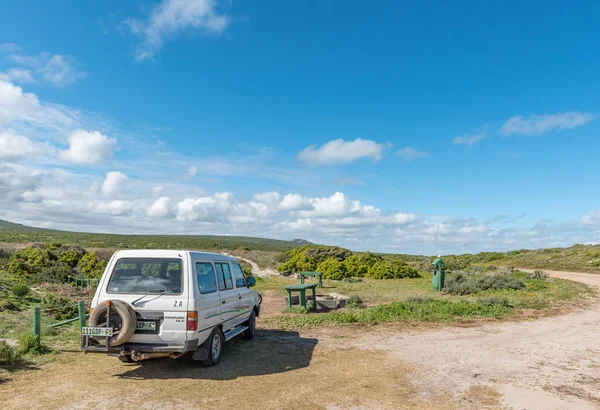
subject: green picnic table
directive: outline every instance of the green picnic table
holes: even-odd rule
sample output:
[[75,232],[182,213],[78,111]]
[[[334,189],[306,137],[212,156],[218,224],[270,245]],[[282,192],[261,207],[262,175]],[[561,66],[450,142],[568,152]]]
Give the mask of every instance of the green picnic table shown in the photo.
[[317,309],[316,298],[316,290],[317,284],[305,284],[302,283],[298,284],[284,286],[288,293],[288,307],[292,307],[291,299],[292,295],[292,292],[300,292],[299,298],[299,302],[301,307],[306,308],[306,290],[311,288],[312,292],[312,305],[313,309]]
[[301,283],[302,284],[304,284],[305,278],[305,276],[314,276],[318,277],[318,287],[321,288],[323,287],[322,278],[322,272],[311,272],[305,271],[307,272],[299,272]]

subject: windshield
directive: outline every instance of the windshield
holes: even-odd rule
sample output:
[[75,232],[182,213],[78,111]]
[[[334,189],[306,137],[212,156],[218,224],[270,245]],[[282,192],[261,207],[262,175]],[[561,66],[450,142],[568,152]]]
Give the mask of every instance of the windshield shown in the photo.
[[118,261],[112,275],[107,288],[107,293],[124,293],[145,294],[149,293],[182,294],[182,261],[179,259],[155,258],[123,258]]

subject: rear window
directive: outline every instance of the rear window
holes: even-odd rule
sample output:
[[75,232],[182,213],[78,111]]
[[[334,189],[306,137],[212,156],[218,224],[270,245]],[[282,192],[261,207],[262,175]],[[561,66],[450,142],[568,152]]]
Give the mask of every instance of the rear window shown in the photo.
[[108,293],[129,293],[142,294],[151,293],[182,294],[182,262],[180,259],[146,258],[124,258],[118,260],[108,285],[107,290]]

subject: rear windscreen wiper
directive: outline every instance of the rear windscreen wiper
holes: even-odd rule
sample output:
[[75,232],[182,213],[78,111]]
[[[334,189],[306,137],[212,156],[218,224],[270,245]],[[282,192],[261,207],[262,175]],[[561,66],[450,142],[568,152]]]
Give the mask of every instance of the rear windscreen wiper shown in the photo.
[[150,291],[146,294],[137,299],[131,303],[131,304],[135,306],[138,302],[148,296],[156,294],[157,296],[154,300],[158,299],[161,296],[167,292],[167,289],[161,289],[159,290],[152,290]]

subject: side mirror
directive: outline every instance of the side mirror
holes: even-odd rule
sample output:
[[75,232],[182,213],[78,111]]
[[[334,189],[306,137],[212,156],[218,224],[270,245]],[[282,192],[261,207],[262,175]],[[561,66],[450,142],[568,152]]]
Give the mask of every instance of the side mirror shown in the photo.
[[252,287],[256,285],[256,281],[255,277],[251,277],[253,276],[247,278],[247,285],[248,287]]

